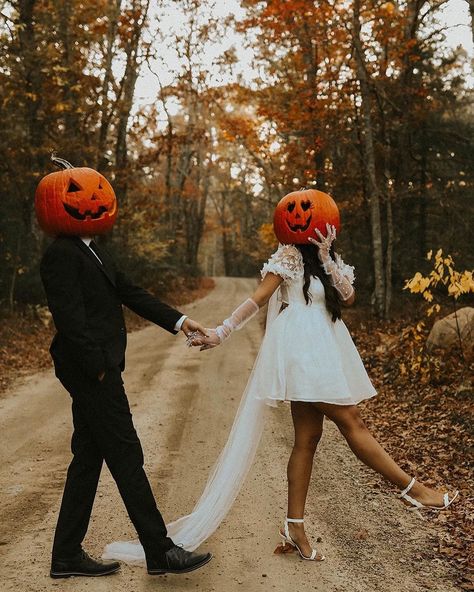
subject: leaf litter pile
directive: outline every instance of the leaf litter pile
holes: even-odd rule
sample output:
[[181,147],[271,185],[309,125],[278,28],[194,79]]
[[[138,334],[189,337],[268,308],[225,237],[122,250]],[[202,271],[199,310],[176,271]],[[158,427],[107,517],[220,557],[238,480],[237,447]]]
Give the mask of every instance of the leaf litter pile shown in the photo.
[[[437,539],[426,553],[438,553],[448,559],[457,572],[461,589],[474,591],[474,498],[472,494],[473,474],[472,460],[474,423],[472,365],[463,359],[459,349],[434,352],[425,362],[432,365],[429,373],[405,371],[417,365],[413,363],[412,351],[403,336],[408,325],[406,319],[387,321],[371,320],[359,309],[353,309],[346,315],[355,342],[369,374],[379,394],[363,406],[363,416],[370,430],[408,474],[415,476],[428,486],[450,491],[459,490],[460,496],[449,510],[442,512],[424,511],[424,515],[436,525]],[[374,485],[388,489],[390,485]]]

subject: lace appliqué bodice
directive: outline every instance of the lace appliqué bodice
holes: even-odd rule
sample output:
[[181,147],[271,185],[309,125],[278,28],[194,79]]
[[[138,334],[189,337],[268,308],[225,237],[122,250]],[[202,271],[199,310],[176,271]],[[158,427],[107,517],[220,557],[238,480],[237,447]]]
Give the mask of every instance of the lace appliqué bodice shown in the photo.
[[[303,292],[304,276],[304,265],[302,256],[299,250],[292,244],[280,245],[277,250],[264,265],[261,271],[262,279],[270,272],[281,277],[283,280],[278,293],[278,300],[288,304],[291,303],[306,303]],[[309,291],[312,305],[320,305],[325,306],[325,297],[324,288],[320,280],[313,276],[310,281]],[[352,285],[355,279],[354,267],[344,263],[339,254],[335,254],[335,262],[338,269],[347,279]]]
[[268,272],[270,272],[283,278],[283,280],[292,280],[304,277],[304,265],[302,256],[299,250],[292,244],[288,244],[286,245],[280,245],[275,253],[273,253],[269,259],[264,265],[261,271],[262,278],[264,278]]

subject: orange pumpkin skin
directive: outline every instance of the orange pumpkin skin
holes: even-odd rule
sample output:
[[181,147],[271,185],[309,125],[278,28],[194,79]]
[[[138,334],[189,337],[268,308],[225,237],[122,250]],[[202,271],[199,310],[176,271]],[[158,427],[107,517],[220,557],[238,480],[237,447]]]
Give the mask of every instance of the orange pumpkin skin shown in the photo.
[[111,229],[117,216],[117,200],[113,189],[109,182],[99,173],[91,168],[83,167],[74,167],[49,174],[40,181],[35,193],[35,210],[40,227],[48,234],[55,236],[63,235],[84,236],[92,236],[106,233]]
[[309,237],[317,238],[315,231],[316,227],[326,236],[326,224],[334,225],[339,233],[340,225],[339,211],[335,202],[328,194],[312,189],[291,192],[283,197],[277,205],[274,214],[274,232],[280,243],[285,244],[307,244]]

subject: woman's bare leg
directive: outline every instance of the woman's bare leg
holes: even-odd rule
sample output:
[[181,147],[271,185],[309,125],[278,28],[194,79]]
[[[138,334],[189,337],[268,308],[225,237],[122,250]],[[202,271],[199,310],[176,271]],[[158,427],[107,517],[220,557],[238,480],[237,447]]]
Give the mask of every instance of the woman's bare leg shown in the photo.
[[[347,406],[322,403],[314,403],[315,407],[335,423],[348,443],[355,455],[363,462],[399,488],[404,489],[411,480],[411,476],[401,469],[398,465],[372,435],[362,420],[357,406],[353,405]],[[443,493],[424,486],[417,481],[411,490],[410,495],[425,505],[443,506]]]
[[[323,426],[324,414],[310,403],[292,401],[291,406],[295,435],[294,445],[289,459],[287,471],[288,483],[288,506],[287,517],[292,518],[303,518],[307,494],[312,470],[314,454],[323,432]],[[306,537],[303,524],[289,523],[290,536],[298,545],[305,556],[311,556],[312,548]]]

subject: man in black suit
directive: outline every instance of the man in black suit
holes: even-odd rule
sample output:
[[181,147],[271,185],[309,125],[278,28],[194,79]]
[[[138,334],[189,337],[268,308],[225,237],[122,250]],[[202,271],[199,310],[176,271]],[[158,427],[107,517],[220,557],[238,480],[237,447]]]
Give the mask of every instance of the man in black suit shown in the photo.
[[158,509],[149,483],[143,468],[143,451],[133,423],[121,376],[124,365],[126,334],[122,304],[175,335],[180,329],[186,334],[195,331],[205,332],[202,326],[130,282],[117,268],[108,253],[89,239],[71,236],[56,238],[46,251],[41,262],[41,276],[57,331],[50,348],[56,375],[71,395],[74,430],[72,441],[73,458],[68,470],[54,541],[50,576],[56,578],[78,575],[89,576],[106,575],[119,570],[119,562],[95,560],[86,554],[81,545],[87,530],[103,461],[107,463],[144,549],[149,574],[190,572],[211,560],[211,554],[190,553],[175,545],[167,535],[166,526]]

